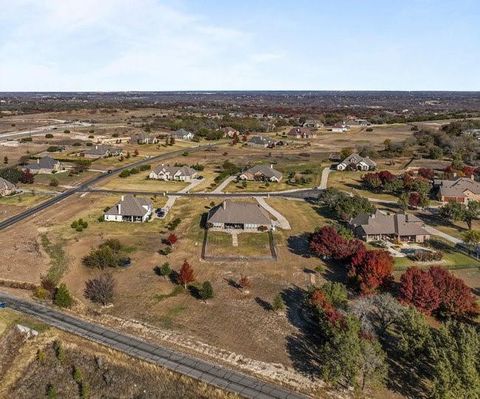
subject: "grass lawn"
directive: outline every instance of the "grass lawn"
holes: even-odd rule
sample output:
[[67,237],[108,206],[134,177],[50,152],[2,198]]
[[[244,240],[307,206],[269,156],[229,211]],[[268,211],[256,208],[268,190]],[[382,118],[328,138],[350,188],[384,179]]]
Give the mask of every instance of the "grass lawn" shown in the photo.
[[[99,174],[98,172],[91,172],[87,171],[70,177],[68,171],[52,174],[39,174],[35,176],[34,184],[40,186],[48,186],[49,189],[57,189],[54,187],[49,186],[51,180],[54,179],[58,180],[60,186],[64,185],[68,186],[71,185],[75,185],[83,181],[90,179]],[[28,185],[24,185],[24,187],[29,187]],[[43,187],[41,188],[47,188]]]
[[208,244],[207,255],[220,256],[270,256],[271,254],[269,246],[269,238],[267,233],[242,233],[238,234],[238,245],[236,248],[232,243],[232,235],[228,233],[213,231],[209,231],[208,236]]
[[329,176],[328,183],[328,187],[336,188],[340,190],[354,193],[364,197],[372,198],[380,200],[393,201],[398,201],[398,198],[395,196],[390,194],[376,193],[362,189],[361,182],[361,177],[367,172],[357,171],[332,171]]
[[442,251],[444,254],[442,261],[425,263],[414,262],[407,257],[401,258],[395,258],[394,266],[395,270],[404,270],[412,266],[416,266],[422,268],[427,268],[435,264],[442,266],[448,269],[457,269],[480,268],[480,261],[477,260],[461,252],[457,251],[451,243],[439,238],[434,238],[434,247]]
[[0,205],[11,205],[16,206],[29,207],[37,204],[51,197],[50,195],[25,192],[26,193],[21,193],[16,195],[3,197],[0,198]]

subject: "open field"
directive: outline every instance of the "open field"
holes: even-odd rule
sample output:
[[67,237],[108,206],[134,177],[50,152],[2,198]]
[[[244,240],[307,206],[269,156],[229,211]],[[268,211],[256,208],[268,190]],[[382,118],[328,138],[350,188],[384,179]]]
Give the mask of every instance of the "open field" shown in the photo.
[[238,243],[237,247],[233,245],[233,241],[232,234],[223,232],[213,231],[208,231],[208,249],[207,254],[210,256],[246,257],[271,256],[271,252],[269,244],[269,237],[267,233],[241,233],[237,234]]
[[150,171],[146,171],[123,178],[118,176],[115,176],[108,180],[104,183],[96,186],[98,188],[114,190],[130,190],[135,191],[158,192],[175,192],[187,187],[189,183],[177,181],[168,181],[147,179]]

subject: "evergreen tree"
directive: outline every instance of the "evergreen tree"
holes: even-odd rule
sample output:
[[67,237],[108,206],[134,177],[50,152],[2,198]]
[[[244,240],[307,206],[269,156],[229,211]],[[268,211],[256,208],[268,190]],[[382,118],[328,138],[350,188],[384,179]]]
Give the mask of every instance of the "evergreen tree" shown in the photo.
[[68,289],[64,283],[62,283],[57,289],[55,293],[54,299],[54,303],[58,306],[60,307],[64,307],[68,308],[72,306],[73,302],[73,299]]

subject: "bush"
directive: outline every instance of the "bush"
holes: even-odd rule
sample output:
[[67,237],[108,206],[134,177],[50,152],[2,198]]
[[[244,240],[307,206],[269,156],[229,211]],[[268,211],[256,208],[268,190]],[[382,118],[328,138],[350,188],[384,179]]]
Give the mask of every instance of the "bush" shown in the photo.
[[213,288],[210,282],[209,281],[205,281],[199,291],[200,298],[205,301],[209,299],[213,298],[214,295]]
[[154,269],[155,273],[163,277],[167,277],[171,274],[172,270],[169,263],[167,262],[164,263],[164,264],[160,266],[156,266]]
[[64,131],[65,134],[69,134],[70,132],[70,130],[66,129]]
[[84,293],[85,298],[89,299],[93,302],[101,304],[106,305],[112,302],[116,283],[111,274],[105,273],[93,279],[88,280],[85,284],[85,288]]
[[121,255],[123,248],[122,244],[116,239],[107,240],[107,241],[100,245],[98,249],[92,249],[89,255],[85,256],[82,260],[83,264],[88,267],[95,268],[104,269],[108,267],[119,267],[124,260]]
[[163,248],[158,251],[160,255],[164,255],[165,256],[169,255],[172,251],[172,250],[171,246],[167,246]]
[[51,298],[51,294],[49,291],[42,287],[37,287],[34,292],[34,296],[39,299],[44,300],[50,299]]
[[50,139],[54,137],[53,134],[49,133],[45,135],[45,138]]
[[280,311],[284,310],[285,306],[284,302],[280,294],[277,294],[274,299],[272,303],[272,309],[275,311]]
[[119,175],[119,177],[124,178],[125,178],[129,176],[130,176],[131,172],[129,169],[124,169]]
[[54,300],[55,305],[65,308],[70,308],[73,304],[73,299],[68,289],[64,283],[62,283],[57,289],[55,293]]
[[409,258],[414,261],[421,262],[428,262],[439,261],[443,259],[443,252],[441,251],[432,251],[420,250],[416,250],[414,254],[410,255]]
[[145,164],[147,165],[143,165],[139,166],[139,170],[142,171],[150,170],[151,169],[151,165]]
[[51,178],[49,184],[49,186],[54,187],[56,187],[60,184],[59,183],[58,179],[54,178]]
[[176,229],[181,222],[181,220],[180,218],[176,218],[169,223],[168,222],[167,229],[171,231],[172,231]]

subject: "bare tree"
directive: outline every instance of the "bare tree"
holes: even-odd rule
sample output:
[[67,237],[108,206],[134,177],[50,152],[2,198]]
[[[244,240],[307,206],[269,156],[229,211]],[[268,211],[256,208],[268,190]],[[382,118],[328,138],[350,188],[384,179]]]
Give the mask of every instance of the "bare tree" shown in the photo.
[[108,273],[105,273],[97,277],[89,280],[85,284],[84,296],[94,302],[106,305],[112,302],[114,294],[114,290],[116,283],[112,275]]

